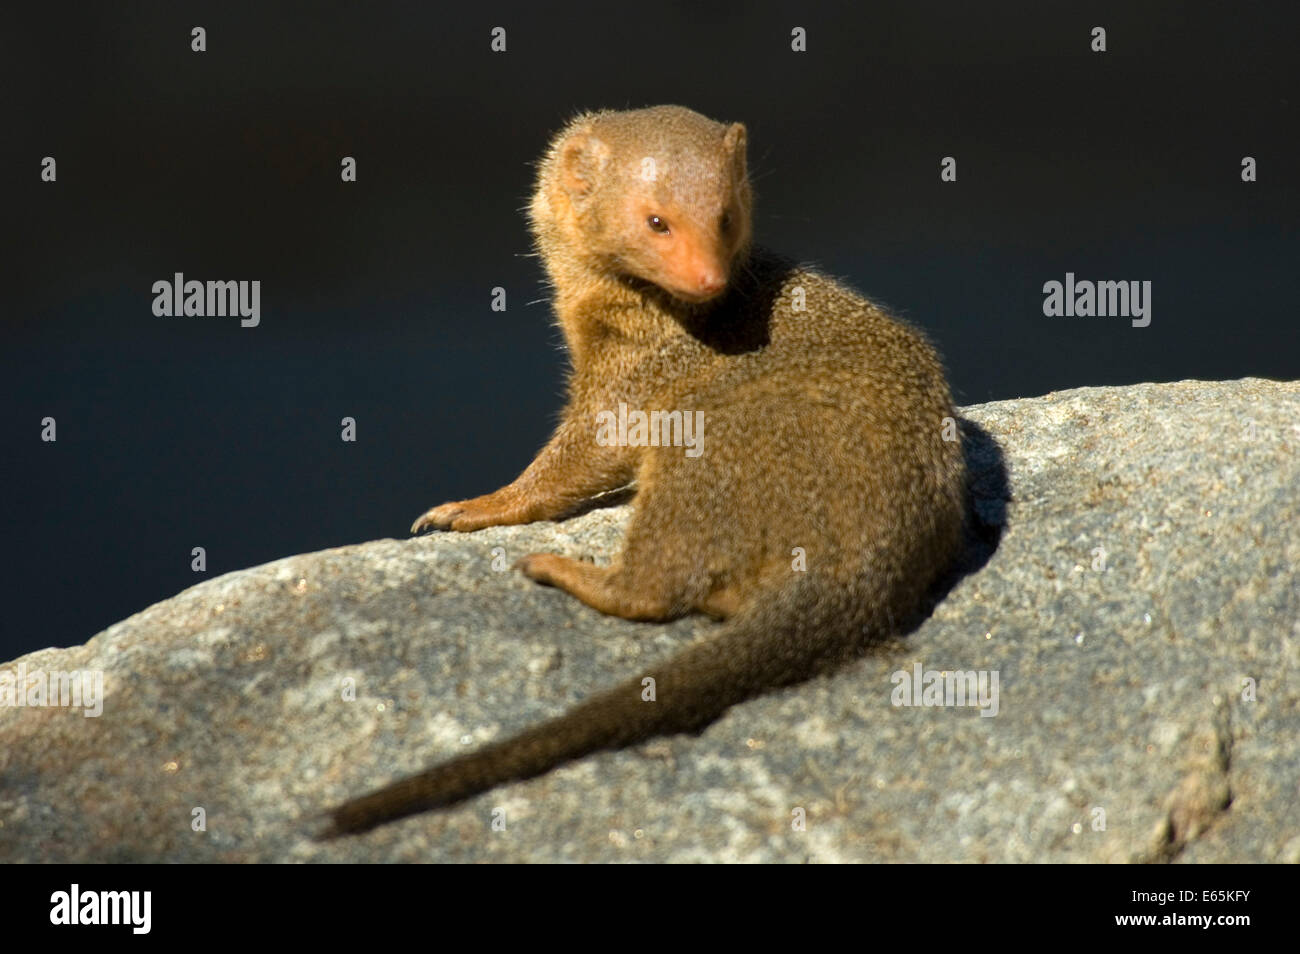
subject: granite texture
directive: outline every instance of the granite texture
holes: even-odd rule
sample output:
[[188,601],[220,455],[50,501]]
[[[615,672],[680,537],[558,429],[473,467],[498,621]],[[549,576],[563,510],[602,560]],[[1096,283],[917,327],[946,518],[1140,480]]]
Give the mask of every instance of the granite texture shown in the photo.
[[[598,754],[550,773],[365,835],[322,844],[309,839],[321,811],[342,799],[552,715],[714,628],[701,618],[661,626],[612,620],[509,569],[526,552],[553,551],[605,561],[617,550],[628,506],[605,507],[559,523],[374,542],[292,557],[206,581],[107,629],[80,648],[38,651],[0,669],[103,671],[103,713],[94,719],[73,708],[0,707],[0,861],[1182,861],[1203,862],[1300,861],[1300,384],[1250,380],[1083,389],[962,409],[976,518],[961,565],[922,624],[834,675],[738,705],[700,735],[663,738],[623,752]],[[997,672],[997,716],[968,707],[895,707],[892,674],[922,669]]]

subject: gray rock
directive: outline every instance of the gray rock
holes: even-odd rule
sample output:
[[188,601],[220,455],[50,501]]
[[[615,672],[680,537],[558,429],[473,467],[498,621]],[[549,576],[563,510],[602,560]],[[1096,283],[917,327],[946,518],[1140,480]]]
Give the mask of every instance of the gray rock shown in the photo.
[[[285,559],[204,582],[111,627],[81,647],[24,656],[27,671],[103,670],[103,714],[94,719],[73,708],[0,707],[0,861],[287,861],[302,860],[592,861],[1300,861],[1300,384],[1252,380],[1083,389],[964,410],[977,514],[962,571],[917,629],[835,675],[737,706],[705,732],[590,757],[541,777],[357,837],[321,845],[307,838],[321,810],[371,787],[563,711],[586,693],[625,677],[713,628],[701,618],[656,626],[607,619],[557,590],[537,586],[507,567],[526,552],[553,551],[605,561],[616,551],[628,507],[598,509],[562,523],[368,543]],[[997,672],[998,713],[984,718],[972,707],[895,707],[893,672],[923,669]],[[192,830],[195,808],[206,812],[206,831]],[[355,701],[344,701],[343,680],[354,680]]]

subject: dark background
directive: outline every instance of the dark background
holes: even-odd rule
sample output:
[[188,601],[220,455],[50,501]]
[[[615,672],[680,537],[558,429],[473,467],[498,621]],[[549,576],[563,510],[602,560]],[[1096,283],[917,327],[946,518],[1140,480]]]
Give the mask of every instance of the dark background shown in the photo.
[[[747,3],[723,12],[659,1],[596,6],[480,3],[453,10],[430,4],[101,4],[9,12],[0,30],[4,234],[0,367],[5,610],[0,615],[0,659],[49,645],[69,645],[202,579],[290,554],[396,535],[430,505],[492,490],[513,478],[547,437],[560,406],[564,363],[522,215],[536,156],[572,111],[674,102],[749,125],[758,240],[844,278],[927,329],[945,355],[959,404],[1079,387],[1191,378],[1298,377],[1297,24],[1288,4],[1107,4]],[[262,280],[262,326],[243,330],[236,319],[153,317],[151,284],[179,270],[189,278]],[[1152,280],[1153,324],[1136,330],[1124,318],[1044,318],[1042,284],[1069,271],[1083,279]],[[808,28],[809,53],[789,52],[791,26]],[[509,52],[489,52],[489,29],[507,27]],[[340,183],[339,160],[356,156],[360,181]],[[1109,53],[1090,52],[1090,28],[1107,27]],[[959,182],[940,183],[939,160],[957,157]],[[1259,182],[1240,182],[1242,156],[1259,160]],[[358,443],[339,441],[341,417],[358,419]],[[58,419],[58,443],[38,440],[43,416]],[[190,52],[192,26],[207,27],[208,52]],[[190,571],[191,547],[207,548],[208,573]],[[507,288],[509,311],[489,310],[490,288]],[[40,160],[57,158],[58,183],[40,182]]]

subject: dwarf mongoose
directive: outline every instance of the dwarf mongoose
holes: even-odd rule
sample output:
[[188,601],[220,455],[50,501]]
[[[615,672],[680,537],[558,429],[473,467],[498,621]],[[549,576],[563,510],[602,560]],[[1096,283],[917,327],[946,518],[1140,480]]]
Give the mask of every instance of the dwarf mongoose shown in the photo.
[[[595,495],[636,482],[635,507],[622,551],[607,569],[552,554],[532,554],[518,563],[525,575],[568,592],[601,612],[635,620],[666,620],[699,611],[726,620],[714,634],[611,690],[595,695],[560,717],[344,804],[331,812],[330,835],[358,832],[411,813],[453,803],[511,780],[527,778],[594,751],[623,747],[654,735],[701,730],[730,706],[767,689],[805,679],[853,655],[915,612],[925,592],[952,563],[962,539],[966,479],[961,445],[952,432],[954,412],[940,361],[922,336],[842,284],[750,245],[752,198],[746,164],[746,128],[722,124],[679,106],[580,114],[555,137],[541,162],[529,215],[571,361],[567,409],[550,442],[515,481],[491,494],[431,508],[411,528],[461,531],[559,518]],[[611,441],[610,420],[630,410],[656,414],[663,441],[641,433]],[[694,455],[673,439],[684,418],[704,422]],[[643,678],[655,679],[656,701],[643,701]]]

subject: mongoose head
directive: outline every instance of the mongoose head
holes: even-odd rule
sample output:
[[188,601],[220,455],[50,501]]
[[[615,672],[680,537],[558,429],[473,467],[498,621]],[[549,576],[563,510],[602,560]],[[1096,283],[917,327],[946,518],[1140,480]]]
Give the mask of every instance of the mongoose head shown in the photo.
[[727,289],[734,266],[748,247],[751,233],[752,194],[747,175],[745,127],[741,123],[723,124],[680,106],[664,106],[621,112],[602,112],[580,116],[555,138],[542,166],[542,181],[533,210],[534,225],[544,242],[546,232],[599,272],[650,282],[690,306],[710,301]]

